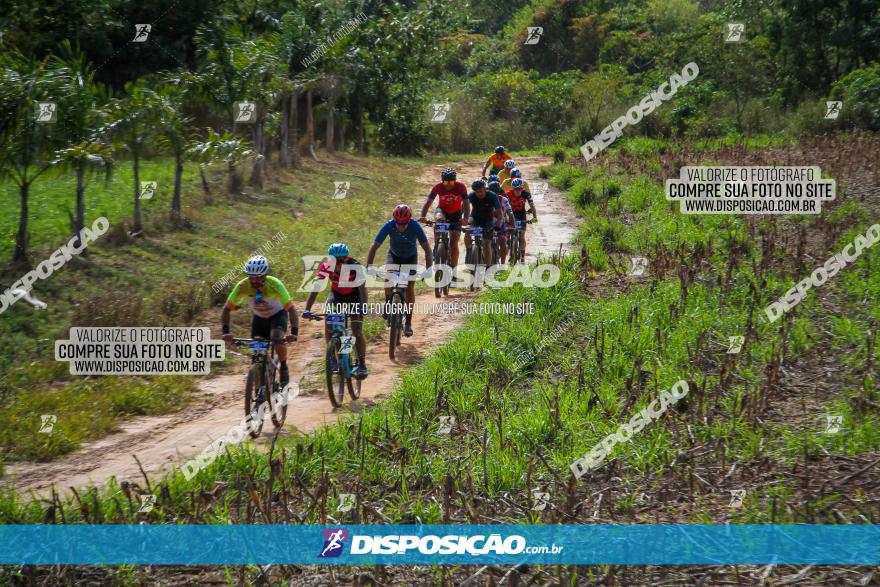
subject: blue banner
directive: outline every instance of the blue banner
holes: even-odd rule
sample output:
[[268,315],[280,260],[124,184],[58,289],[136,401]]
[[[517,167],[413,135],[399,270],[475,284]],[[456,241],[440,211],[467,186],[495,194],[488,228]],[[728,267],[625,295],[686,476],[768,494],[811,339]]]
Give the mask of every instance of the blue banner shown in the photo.
[[0,525],[0,564],[177,564],[200,565],[241,564],[503,564],[791,564],[880,565],[880,531],[876,525],[349,525],[329,526],[307,525],[229,525]]

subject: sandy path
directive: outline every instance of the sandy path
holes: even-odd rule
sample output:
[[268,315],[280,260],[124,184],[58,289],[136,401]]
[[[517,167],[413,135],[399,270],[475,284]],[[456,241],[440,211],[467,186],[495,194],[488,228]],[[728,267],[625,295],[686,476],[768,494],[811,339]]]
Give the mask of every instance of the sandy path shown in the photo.
[[[226,434],[243,416],[242,398],[246,363],[241,359],[233,372],[205,380],[200,386],[200,394],[189,408],[178,414],[137,418],[121,423],[122,431],[86,444],[79,450],[51,463],[9,463],[4,484],[14,483],[19,491],[35,491],[43,495],[53,484],[61,491],[105,482],[112,477],[144,483],[135,455],[150,478],[168,470],[199,453],[212,441]],[[401,369],[418,361],[443,342],[464,319],[462,315],[414,314],[414,336],[404,340],[396,361],[388,359],[387,336],[369,346],[367,360],[371,375],[363,383],[360,401],[352,402],[346,396],[346,403],[339,411],[332,408],[323,385],[312,393],[300,395],[291,402],[282,435],[310,431],[334,420],[341,414],[367,407],[387,396],[393,389]],[[518,162],[535,195],[540,223],[529,227],[527,261],[534,262],[536,251],[549,256],[572,241],[576,223],[574,213],[562,194],[537,177],[538,167],[549,162],[543,157],[523,157]],[[299,381],[309,370],[309,363],[323,356],[322,322],[302,321],[299,340],[288,347],[291,381]],[[417,214],[424,202],[424,198],[443,166],[425,169],[422,194],[406,199]],[[469,160],[456,163],[460,179],[468,184],[478,175],[483,162]],[[268,420],[257,443],[267,444],[275,429]],[[453,290],[447,301],[460,302],[471,298],[474,294]],[[438,302],[431,291],[417,296],[417,304]]]

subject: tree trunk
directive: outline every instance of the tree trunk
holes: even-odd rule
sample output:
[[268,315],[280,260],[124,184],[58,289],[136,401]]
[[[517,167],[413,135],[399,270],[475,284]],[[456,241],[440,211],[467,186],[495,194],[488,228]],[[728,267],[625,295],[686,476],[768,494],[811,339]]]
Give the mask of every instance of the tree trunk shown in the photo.
[[[85,161],[77,164],[75,172],[76,174],[76,210],[72,229],[74,238],[77,239],[77,247],[82,249],[82,243],[79,242],[79,235],[85,224],[84,217],[84,203],[85,181]],[[83,256],[87,255],[87,248],[81,253]]]
[[183,159],[183,153],[179,151],[180,152],[175,153],[175,172],[174,189],[171,206],[171,218],[173,223],[179,223],[181,218],[181,189],[183,170],[184,166]]
[[334,110],[335,96],[331,93],[326,102],[327,108],[326,130],[325,137],[325,145],[327,150],[331,153],[335,151],[334,136]]
[[264,157],[261,156],[264,150],[263,146],[264,136],[263,121],[259,119],[254,126],[252,133],[252,138],[255,150],[258,155],[253,162],[251,176],[249,180],[249,185],[262,189],[263,185],[263,173]]
[[337,149],[340,151],[345,152],[346,146],[346,139],[345,135],[346,125],[346,121],[344,117],[339,120],[337,139]]
[[293,93],[291,97],[290,106],[291,140],[291,144],[293,145],[291,162],[293,167],[298,167],[300,163],[299,140],[298,115],[298,101],[300,93],[298,89],[294,89]]
[[360,99],[356,98],[355,115],[354,119],[356,140],[358,145],[358,153],[362,155],[366,154],[365,125],[364,116],[364,109]]
[[134,188],[134,221],[133,232],[135,233],[142,232],[143,228],[142,221],[140,198],[139,162],[139,156],[137,152],[135,152],[133,160]]
[[313,111],[312,90],[308,89],[306,93],[306,128],[309,150],[313,153],[315,148],[314,125]]
[[242,185],[242,179],[236,168],[235,164],[232,162],[228,162],[228,191],[230,195],[236,195],[241,193]]
[[282,108],[279,132],[279,163],[282,168],[290,167],[290,161],[288,148],[289,132],[289,125],[290,105],[289,101],[284,100],[282,103]]
[[28,233],[27,229],[28,219],[28,200],[30,183],[26,181],[19,185],[20,199],[20,213],[19,224],[12,261],[15,263],[26,263],[28,260]]
[[205,204],[211,204],[212,202],[210,188],[205,172],[204,165],[200,163],[199,166],[199,171],[201,183],[202,188],[205,195]]

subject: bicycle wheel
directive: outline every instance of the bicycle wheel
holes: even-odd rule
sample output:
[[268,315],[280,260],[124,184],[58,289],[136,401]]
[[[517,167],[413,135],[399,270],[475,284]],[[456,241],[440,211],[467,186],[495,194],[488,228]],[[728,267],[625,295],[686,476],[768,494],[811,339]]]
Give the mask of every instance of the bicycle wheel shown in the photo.
[[285,391],[280,388],[280,383],[276,378],[276,371],[270,362],[267,366],[267,373],[266,380],[271,381],[271,385],[266,389],[272,389],[274,393],[267,393],[268,402],[267,409],[271,417],[271,421],[276,428],[281,428],[286,420],[287,408],[287,402],[286,398],[281,398],[281,394]]
[[399,309],[403,303],[401,296],[397,291],[393,291],[390,299],[392,311],[390,322],[391,327],[389,339],[389,358],[395,359],[395,348],[400,345],[403,327],[403,314]]
[[[342,376],[338,359],[340,346],[340,341],[338,337],[333,336],[328,344],[325,357],[325,371],[328,394],[331,402],[334,407],[341,407],[344,397],[344,385],[345,377]],[[337,365],[337,369],[330,369],[334,361]]]
[[[435,243],[433,259],[435,265],[439,267],[444,262],[443,258],[445,253],[443,242],[439,241],[438,243]],[[436,283],[441,282],[443,278],[442,270],[437,270],[434,275],[435,283],[435,297],[440,298],[442,295],[443,288],[436,286]]]
[[470,291],[474,291],[476,289],[475,280],[476,282],[477,269],[482,263],[482,239],[474,239],[473,243],[473,247],[472,258],[474,266],[474,277],[471,282]]
[[[351,399],[356,400],[360,397],[362,380],[354,377],[348,377],[347,382],[348,392]],[[357,368],[360,363],[358,359],[351,360],[350,358],[349,364],[352,370]]]
[[518,261],[519,253],[519,239],[518,232],[514,231],[510,240],[509,253],[509,261],[511,265],[515,265]]
[[262,383],[263,373],[258,363],[254,363],[249,370],[247,376],[244,407],[245,407],[245,416],[248,422],[248,432],[251,437],[256,438],[260,435],[263,424],[263,419],[260,415],[256,400],[257,392]]
[[[442,262],[445,266],[449,267],[449,247],[448,236],[443,241],[443,258]],[[451,281],[453,274],[450,269],[450,274],[448,277],[444,275],[444,279],[448,279],[450,283],[448,283],[442,287],[442,293],[447,296],[449,295],[449,289]]]

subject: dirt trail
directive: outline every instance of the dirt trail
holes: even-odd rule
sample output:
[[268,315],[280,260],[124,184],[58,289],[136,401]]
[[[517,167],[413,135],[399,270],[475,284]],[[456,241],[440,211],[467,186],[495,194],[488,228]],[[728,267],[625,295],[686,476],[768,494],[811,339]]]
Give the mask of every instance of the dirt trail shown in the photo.
[[[153,477],[193,457],[240,422],[243,414],[243,387],[246,364],[242,359],[233,372],[205,380],[200,386],[200,395],[184,412],[163,416],[140,417],[121,423],[122,431],[87,444],[77,451],[51,463],[9,463],[3,484],[14,483],[18,491],[45,494],[53,484],[59,491],[68,492],[68,488],[103,484],[112,477],[144,484],[136,456],[146,474]],[[391,393],[401,369],[416,362],[445,341],[448,336],[464,319],[463,315],[415,314],[413,320],[414,336],[404,340],[396,361],[388,359],[387,335],[369,347],[367,358],[370,375],[363,383],[360,401],[352,402],[346,396],[346,403],[339,411],[332,408],[323,386],[313,393],[300,395],[291,402],[282,435],[289,435],[294,431],[307,432],[334,420],[341,414],[369,407]],[[544,157],[523,157],[518,162],[535,195],[540,223],[529,227],[527,261],[534,262],[536,251],[546,256],[566,248],[575,233],[575,217],[563,194],[537,178],[538,167],[549,162]],[[323,355],[322,323],[301,320],[299,341],[288,346],[291,381],[299,381],[309,369],[309,363]],[[425,170],[422,193],[407,201],[417,214],[430,187],[435,183],[443,166],[436,166]],[[456,163],[460,179],[468,183],[480,173],[482,161],[467,160]],[[447,301],[461,303],[475,294],[453,290]],[[275,430],[268,420],[257,443],[267,444]],[[417,304],[439,302],[430,291],[417,296]]]

